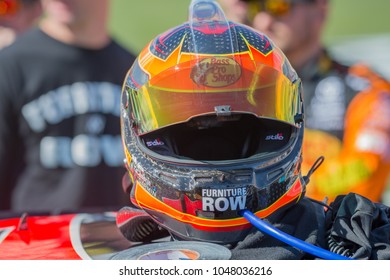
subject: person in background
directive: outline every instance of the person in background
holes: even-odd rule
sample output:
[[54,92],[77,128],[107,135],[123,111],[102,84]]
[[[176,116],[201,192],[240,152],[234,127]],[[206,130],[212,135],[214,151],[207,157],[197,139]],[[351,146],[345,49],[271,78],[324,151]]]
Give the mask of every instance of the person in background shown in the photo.
[[0,0],[0,49],[10,44],[14,41],[17,36],[23,33],[27,30],[34,26],[41,15],[42,11],[40,0]]
[[312,177],[310,185],[307,190],[307,195],[313,198],[323,200],[326,196],[331,201],[336,195],[354,192],[364,195],[374,201],[381,201],[390,171],[390,86],[388,82],[363,64],[345,65],[333,59],[321,41],[322,32],[326,23],[330,2],[329,0],[219,0],[228,18],[248,25],[268,35],[273,42],[284,52],[302,80],[304,91],[304,99],[306,123],[303,170],[307,171],[321,155],[325,156],[325,160]]
[[115,209],[127,201],[119,187],[125,170],[123,166],[123,152],[120,135],[119,107],[122,82],[129,67],[135,59],[134,55],[116,42],[110,35],[107,28],[110,0],[100,0],[98,6],[95,0],[41,0],[44,16],[38,27],[18,37],[12,45],[4,48],[0,53],[0,209],[10,209],[16,211],[72,211],[80,209]]

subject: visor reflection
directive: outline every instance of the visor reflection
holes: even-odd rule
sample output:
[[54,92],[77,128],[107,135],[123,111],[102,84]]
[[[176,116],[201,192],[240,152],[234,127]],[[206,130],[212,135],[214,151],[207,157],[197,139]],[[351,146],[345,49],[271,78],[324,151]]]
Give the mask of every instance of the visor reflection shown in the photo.
[[[231,76],[222,83],[214,73],[221,70],[211,70],[210,75],[205,72],[203,77],[194,80],[194,68],[177,66],[173,69],[169,69],[159,76],[158,80],[151,80],[136,91],[128,88],[128,93],[131,99],[133,114],[137,122],[139,134],[144,134],[163,127],[187,121],[193,117],[202,115],[215,114],[215,108],[221,106],[229,106],[232,113],[251,113],[257,116],[279,120],[295,125],[294,117],[298,112],[299,97],[298,88],[298,82],[293,83],[282,74],[273,68],[265,65],[259,65],[253,70],[233,68],[223,70]],[[193,85],[190,90],[187,85]]]

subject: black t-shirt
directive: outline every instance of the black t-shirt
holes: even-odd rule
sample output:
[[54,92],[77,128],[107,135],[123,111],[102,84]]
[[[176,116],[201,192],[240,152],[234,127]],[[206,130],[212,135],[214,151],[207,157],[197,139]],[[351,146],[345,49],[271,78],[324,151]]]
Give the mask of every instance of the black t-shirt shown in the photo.
[[123,151],[120,135],[120,94],[123,81],[135,58],[132,54],[113,41],[103,49],[91,50],[64,44],[48,36],[38,28],[23,35],[11,46],[2,50],[0,56],[0,209],[29,210],[50,211],[91,207],[119,207],[128,201],[120,186],[121,178],[125,171],[123,164]]

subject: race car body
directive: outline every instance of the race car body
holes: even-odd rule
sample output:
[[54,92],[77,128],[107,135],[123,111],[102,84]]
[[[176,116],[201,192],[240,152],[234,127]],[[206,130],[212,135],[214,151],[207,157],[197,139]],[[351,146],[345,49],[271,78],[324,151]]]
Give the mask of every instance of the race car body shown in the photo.
[[34,259],[51,260],[104,259],[107,259],[114,254],[132,246],[131,242],[124,238],[118,229],[115,222],[115,213],[111,212],[99,214],[89,214],[85,213],[77,214],[47,215],[49,216],[30,215],[24,214],[18,217],[6,218],[0,220],[0,259],[5,260],[30,260]]

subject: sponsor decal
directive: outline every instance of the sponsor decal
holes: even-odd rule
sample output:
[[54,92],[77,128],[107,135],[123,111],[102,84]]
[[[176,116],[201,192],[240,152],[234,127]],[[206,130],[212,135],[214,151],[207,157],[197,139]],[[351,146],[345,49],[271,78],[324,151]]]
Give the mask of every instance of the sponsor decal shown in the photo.
[[265,140],[278,140],[280,141],[284,139],[283,135],[281,134],[283,133],[279,133],[275,135],[270,135],[266,136]]
[[247,192],[247,187],[240,187],[242,188],[222,189],[202,189],[202,211],[217,211],[221,212],[229,210],[238,210],[245,209],[246,200]]
[[240,78],[242,70],[238,63],[234,59],[228,58],[210,57],[212,58],[206,58],[201,61],[192,69],[191,74],[191,79],[197,84],[206,86],[211,87],[222,87],[230,85],[236,82]]
[[146,141],[146,145],[149,147],[160,146],[162,146],[166,144],[161,140],[158,138],[152,141]]

